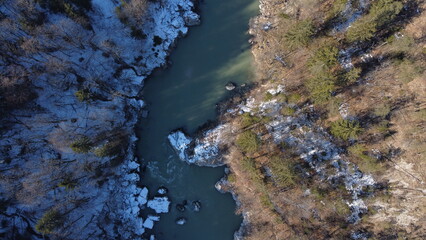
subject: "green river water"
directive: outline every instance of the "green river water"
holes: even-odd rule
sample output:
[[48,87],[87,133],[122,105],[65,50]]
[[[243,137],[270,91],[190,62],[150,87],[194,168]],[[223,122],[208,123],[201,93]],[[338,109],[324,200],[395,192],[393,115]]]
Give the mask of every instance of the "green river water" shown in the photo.
[[[253,78],[251,62],[252,58],[249,48],[247,31],[249,19],[258,13],[258,0],[205,0],[200,3],[201,25],[191,28],[187,37],[178,41],[177,48],[173,50],[170,59],[173,63],[165,70],[159,70],[146,81],[143,93],[144,99],[148,105],[149,117],[141,120],[137,131],[140,138],[138,145],[138,155],[141,159],[143,165],[147,166],[142,182],[150,191],[151,198],[159,186],[166,186],[169,190],[168,196],[172,202],[170,212],[166,214],[161,214],[161,221],[155,224],[153,232],[159,240],[233,240],[233,234],[240,226],[243,217],[235,215],[236,203],[232,198],[231,194],[221,194],[214,187],[215,183],[224,175],[224,167],[208,168],[189,165],[179,159],[167,141],[167,135],[174,129],[183,127],[187,132],[192,133],[198,127],[208,120],[214,120],[216,116],[215,104],[230,95],[225,89],[226,83],[230,81],[240,84],[251,82]],[[201,203],[202,207],[200,212],[194,212],[187,208],[186,212],[179,212],[174,206],[184,200],[191,202],[198,199]],[[184,226],[176,225],[175,220],[179,217],[184,217],[188,220]]]

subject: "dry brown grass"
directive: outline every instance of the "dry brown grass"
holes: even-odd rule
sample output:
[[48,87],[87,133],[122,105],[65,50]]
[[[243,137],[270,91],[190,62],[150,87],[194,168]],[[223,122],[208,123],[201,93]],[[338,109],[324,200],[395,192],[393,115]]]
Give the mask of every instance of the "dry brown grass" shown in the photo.
[[412,63],[424,70],[422,74],[412,73],[413,79],[409,81],[402,80],[397,61],[384,59],[379,66],[368,73],[363,79],[368,79],[339,96],[350,106],[350,116],[361,116],[372,113],[379,104],[385,102],[389,104],[391,111],[388,116],[391,130],[394,134],[379,141],[367,144],[368,149],[377,149],[384,153],[391,149],[401,149],[401,155],[386,160],[385,168],[374,174],[377,181],[389,182],[391,187],[390,195],[385,200],[378,198],[369,202],[370,206],[380,209],[362,222],[363,226],[369,227],[377,233],[383,232],[389,222],[394,223],[393,228],[406,231],[408,235],[414,238],[422,236],[426,233],[425,219],[426,213],[426,176],[425,172],[426,166],[426,109],[426,67],[425,54],[421,51],[425,46],[425,27],[426,13],[422,14],[411,21],[402,32],[405,38],[410,38],[414,39],[409,46],[400,41],[399,45],[385,44],[378,47],[372,51],[373,56],[378,57],[393,53],[399,49],[404,49],[406,57],[411,59]]

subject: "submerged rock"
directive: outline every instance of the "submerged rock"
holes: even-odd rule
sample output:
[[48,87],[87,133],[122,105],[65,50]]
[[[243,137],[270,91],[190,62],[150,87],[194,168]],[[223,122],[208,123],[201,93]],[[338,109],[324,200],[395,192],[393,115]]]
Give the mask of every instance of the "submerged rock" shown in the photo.
[[181,218],[176,219],[176,224],[180,225],[184,225],[187,221],[187,219],[183,217],[179,217]]
[[149,113],[149,111],[147,110],[143,110],[142,113],[142,118],[147,118]]
[[201,202],[199,201],[193,201],[192,203],[193,211],[198,212],[200,211],[201,207]]
[[187,200],[183,200],[182,203],[176,205],[176,209],[181,212],[184,212],[186,209],[187,204],[188,204]]
[[176,207],[177,210],[181,212],[184,212],[186,209],[185,205],[181,204],[177,204]]

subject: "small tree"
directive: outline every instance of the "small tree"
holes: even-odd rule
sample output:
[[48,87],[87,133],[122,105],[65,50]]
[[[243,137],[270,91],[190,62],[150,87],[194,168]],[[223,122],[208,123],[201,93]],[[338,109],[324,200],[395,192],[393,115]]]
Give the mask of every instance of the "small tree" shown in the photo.
[[341,119],[336,121],[331,124],[331,128],[330,130],[332,135],[338,138],[345,140],[352,139],[356,139],[362,131],[362,129],[358,121],[354,121],[343,119]]
[[241,122],[241,127],[244,128],[248,127],[257,123],[261,121],[261,118],[257,116],[252,115],[249,113],[245,113],[242,115]]
[[377,105],[376,106],[374,110],[374,115],[378,117],[386,117],[391,111],[390,105],[385,103],[381,103]]
[[87,153],[91,150],[92,146],[92,143],[88,137],[84,136],[74,141],[70,146],[73,151],[77,153]]
[[331,7],[327,12],[327,19],[332,19],[340,15],[345,9],[347,5],[348,0],[335,0],[332,5]]
[[413,47],[415,43],[414,38],[409,35],[404,35],[403,37],[397,38],[393,35],[386,40],[388,44],[387,49],[388,47],[389,51],[395,54],[401,54],[410,55],[416,51],[417,49]]
[[356,21],[347,31],[346,37],[349,42],[362,41],[368,40],[372,38],[377,30],[380,29],[393,20],[400,13],[403,8],[403,2],[396,0],[378,0],[373,3],[369,13],[365,16]]
[[297,104],[301,101],[302,97],[300,94],[296,93],[291,93],[293,94],[288,95],[286,101],[290,104]]
[[325,103],[331,99],[332,97],[332,93],[335,89],[335,87],[334,83],[330,82],[324,82],[317,85],[313,88],[311,90],[311,99],[317,104],[321,104]]
[[302,46],[306,46],[309,42],[314,33],[314,28],[312,22],[309,20],[305,20],[297,23],[292,26],[284,36],[284,37],[286,41],[285,42],[290,49],[295,49]]
[[317,50],[309,60],[309,65],[312,66],[317,66],[319,65],[323,67],[329,68],[337,64],[338,62],[338,58],[339,52],[338,48],[337,48],[333,46],[323,46]]
[[380,27],[390,22],[391,21],[399,14],[403,7],[403,3],[401,1],[395,0],[379,0],[373,4],[370,10],[369,14],[374,20],[377,24],[379,28]]
[[287,116],[291,116],[295,113],[295,109],[287,106],[283,107],[282,108],[280,111],[282,115]]
[[250,131],[246,131],[242,133],[237,137],[236,143],[241,150],[248,153],[253,153],[257,151],[259,147],[260,143],[260,139],[258,137],[254,132]]
[[82,102],[88,102],[92,99],[92,95],[90,91],[87,89],[81,89],[77,91],[74,94],[79,101]]
[[280,187],[290,187],[295,185],[296,181],[296,176],[294,171],[292,167],[289,163],[277,156],[275,156],[270,159],[270,161],[268,165],[269,166],[276,184]]
[[408,83],[412,81],[416,78],[420,76],[425,70],[423,67],[416,62],[412,61],[408,59],[403,59],[405,60],[401,61],[397,67],[398,70],[397,77],[398,80],[404,83]]
[[67,190],[73,190],[77,185],[77,180],[71,178],[71,176],[65,176],[62,181],[58,184],[58,187],[63,187]]
[[327,102],[332,96],[332,92],[335,91],[336,87],[335,83],[337,79],[333,74],[327,71],[325,71],[320,73],[306,82],[306,86],[310,92],[310,96],[313,101],[318,104],[321,104]]
[[256,186],[257,187],[261,187],[263,184],[264,177],[260,170],[257,168],[255,160],[251,158],[245,157],[241,160],[241,165],[246,173],[248,174],[250,178]]
[[96,156],[101,157],[110,157],[119,154],[122,146],[122,144],[120,141],[114,140],[116,141],[108,142],[102,146],[95,149],[94,152]]
[[269,92],[266,92],[264,97],[264,101],[269,101],[273,99],[274,95]]
[[41,219],[39,219],[35,227],[36,231],[37,231],[43,234],[49,234],[51,233],[56,229],[62,226],[64,221],[62,215],[57,210],[51,209],[44,214]]
[[364,41],[371,39],[374,35],[377,30],[377,24],[369,18],[364,17],[355,22],[352,26],[349,27],[346,34],[346,38],[349,42]]
[[351,156],[356,158],[360,160],[357,164],[361,171],[370,173],[372,172],[376,172],[381,170],[381,167],[377,160],[373,157],[372,157],[368,154],[368,150],[365,145],[360,144],[356,144],[348,148],[348,152],[352,155]]
[[362,69],[360,68],[352,68],[352,69],[344,74],[344,83],[347,84],[352,84],[356,82],[359,78],[362,71]]

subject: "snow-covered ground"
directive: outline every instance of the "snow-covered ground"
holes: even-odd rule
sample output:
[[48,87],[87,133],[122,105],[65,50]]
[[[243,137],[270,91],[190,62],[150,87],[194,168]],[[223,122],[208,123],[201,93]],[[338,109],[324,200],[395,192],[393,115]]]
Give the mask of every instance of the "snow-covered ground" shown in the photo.
[[[144,104],[138,95],[143,86],[143,80],[156,68],[166,64],[166,58],[177,39],[187,33],[188,25],[199,24],[199,16],[193,12],[193,3],[189,0],[175,0],[149,1],[146,20],[141,28],[146,35],[145,39],[132,38],[130,28],[119,21],[114,10],[120,3],[115,0],[92,0],[93,10],[88,13],[93,30],[88,30],[61,14],[48,13],[45,27],[52,32],[32,36],[20,33],[28,38],[47,44],[58,51],[33,55],[22,55],[19,61],[30,70],[41,63],[47,65],[53,60],[56,70],[30,76],[37,97],[29,107],[14,110],[9,118],[4,119],[7,130],[2,132],[0,143],[2,181],[0,185],[1,200],[14,199],[0,215],[0,221],[9,223],[0,225],[0,232],[10,232],[15,227],[23,234],[28,226],[33,228],[36,221],[49,209],[57,209],[66,216],[65,229],[60,229],[58,236],[74,239],[125,239],[144,239],[145,228],[152,228],[159,216],[150,216],[144,221],[140,216],[140,211],[147,207],[153,208],[158,213],[168,212],[167,197],[148,199],[148,189],[140,187],[139,160],[134,157],[136,137],[131,134]],[[70,147],[70,143],[82,136],[89,137],[96,149],[118,136],[125,136],[122,141],[129,143],[118,159],[114,157],[98,157],[93,152],[76,154]],[[75,92],[82,89],[90,89],[93,99],[81,102],[76,98]],[[12,16],[16,7],[14,1],[5,1],[1,11]],[[68,175],[77,185],[69,189],[57,186]],[[19,189],[19,196],[11,194],[13,189]],[[41,235],[33,234],[34,239],[42,239]],[[161,43],[155,43],[154,38],[162,38]],[[7,164],[5,159],[13,159]],[[16,182],[5,182],[12,179]]]
[[224,165],[222,158],[220,149],[226,142],[224,135],[232,131],[230,126],[226,124],[217,126],[213,129],[204,132],[201,138],[193,139],[187,136],[183,132],[179,130],[173,132],[168,135],[168,140],[171,145],[176,151],[180,159],[189,163],[194,164],[201,166],[219,166]]

